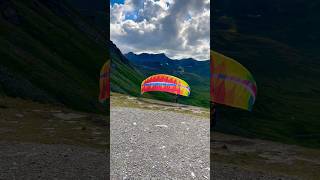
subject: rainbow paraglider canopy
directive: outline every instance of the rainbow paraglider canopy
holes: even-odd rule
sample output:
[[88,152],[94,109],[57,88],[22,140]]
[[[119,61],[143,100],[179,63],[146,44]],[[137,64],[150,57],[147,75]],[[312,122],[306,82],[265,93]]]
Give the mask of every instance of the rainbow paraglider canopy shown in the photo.
[[211,100],[215,103],[222,104],[247,110],[251,111],[254,103],[256,99],[257,91],[257,86],[255,80],[251,74],[246,68],[236,61],[223,55],[213,51],[212,50],[210,56],[211,62]]
[[146,92],[156,91],[172,93],[173,94],[184,96],[189,96],[190,94],[190,88],[188,84],[183,80],[173,76],[164,74],[158,74],[149,77],[142,82],[141,87],[141,94],[145,93]]
[[110,96],[110,61],[107,61],[102,67],[100,73],[100,88],[99,101],[102,103],[106,101]]

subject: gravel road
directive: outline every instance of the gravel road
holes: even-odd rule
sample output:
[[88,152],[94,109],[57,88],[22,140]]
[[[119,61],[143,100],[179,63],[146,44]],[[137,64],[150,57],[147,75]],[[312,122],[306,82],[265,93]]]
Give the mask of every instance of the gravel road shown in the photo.
[[108,179],[107,169],[108,161],[105,152],[90,148],[66,145],[50,145],[30,143],[14,143],[0,142],[0,179],[11,180],[19,179],[23,180],[46,179],[99,179]]
[[209,139],[209,119],[188,114],[177,113],[157,110],[147,110],[134,108],[112,107],[111,112],[111,179],[203,179],[209,179],[210,170],[209,165],[210,140]]
[[279,175],[274,175],[263,172],[248,170],[234,166],[228,164],[224,164],[215,162],[213,162],[213,174],[212,179],[215,180],[298,180],[298,178],[285,176]]
[[[111,179],[210,179],[209,146],[210,148],[209,135],[209,119],[204,117],[195,116],[190,114],[185,114],[169,111],[157,110],[149,110],[138,108],[112,107],[111,112]],[[298,179],[298,178],[279,175],[273,175],[269,173],[253,170],[246,169],[228,164],[219,162],[211,162],[213,166],[211,179],[218,180],[271,180],[275,179],[288,180]],[[228,153],[219,151],[212,147],[212,153],[223,153],[228,155]],[[243,146],[238,145],[236,149],[240,151]],[[231,151],[236,147],[228,144]],[[221,134],[218,139],[222,139]],[[257,147],[252,147],[252,151]],[[248,145],[252,146],[253,143]]]

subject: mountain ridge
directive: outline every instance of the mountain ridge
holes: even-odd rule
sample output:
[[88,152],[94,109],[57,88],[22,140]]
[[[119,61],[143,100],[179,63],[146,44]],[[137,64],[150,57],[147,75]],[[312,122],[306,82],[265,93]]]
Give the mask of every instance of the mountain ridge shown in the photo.
[[178,59],[172,59],[168,57],[163,53],[157,54],[144,53],[136,54],[132,52],[130,52],[123,55],[136,66],[142,66],[146,68],[150,68],[155,69],[155,68],[162,69],[166,68],[169,72],[174,74],[172,70],[179,71],[186,71],[195,73],[200,76],[202,76],[206,78],[210,76],[209,68],[210,62],[209,60],[205,61],[199,61],[192,58],[187,58],[176,60]]
[[187,60],[196,61],[211,61],[209,60],[199,60],[192,58],[184,58],[176,59],[170,58],[164,53],[148,53],[144,52],[140,53],[129,52],[124,54],[126,57],[139,56],[149,56],[156,57],[160,58],[173,60],[178,61],[183,61]]

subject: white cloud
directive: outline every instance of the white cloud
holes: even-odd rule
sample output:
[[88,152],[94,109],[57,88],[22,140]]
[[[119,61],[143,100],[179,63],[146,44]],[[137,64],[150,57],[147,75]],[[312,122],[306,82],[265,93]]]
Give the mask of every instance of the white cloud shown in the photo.
[[209,59],[210,47],[210,5],[208,0],[126,0],[124,4],[115,4],[111,6],[111,40],[120,48],[122,52],[126,53],[131,51],[137,53],[147,52],[152,53],[165,53],[170,57],[175,59],[188,58],[190,57],[201,60],[205,60]]

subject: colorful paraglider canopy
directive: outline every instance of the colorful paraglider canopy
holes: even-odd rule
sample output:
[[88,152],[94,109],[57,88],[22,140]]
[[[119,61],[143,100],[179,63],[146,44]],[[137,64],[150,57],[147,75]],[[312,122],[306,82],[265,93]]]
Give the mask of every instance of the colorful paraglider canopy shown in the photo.
[[164,74],[158,74],[149,77],[142,82],[141,87],[141,94],[145,93],[146,92],[156,91],[172,93],[173,94],[184,96],[189,96],[190,94],[190,88],[188,84],[183,80],[173,76]]
[[216,52],[211,51],[210,57],[211,61],[211,85],[210,89],[211,93],[211,100],[215,103],[222,104],[251,111],[255,102],[257,93],[257,86],[255,80],[251,74],[246,68],[236,61],[230,58]]
[[102,103],[109,99],[110,95],[110,61],[107,61],[103,66],[101,69],[100,74],[100,88],[99,101]]

